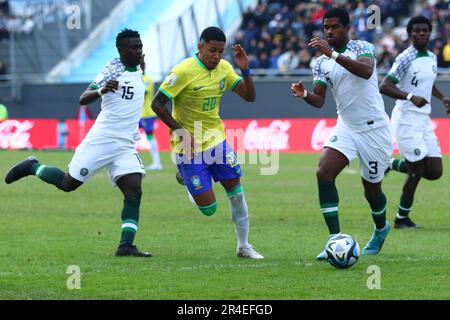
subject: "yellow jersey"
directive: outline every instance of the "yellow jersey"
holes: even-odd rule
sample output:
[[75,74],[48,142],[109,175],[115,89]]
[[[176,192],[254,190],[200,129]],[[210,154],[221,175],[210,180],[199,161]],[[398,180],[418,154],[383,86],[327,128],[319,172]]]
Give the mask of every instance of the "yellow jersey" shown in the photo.
[[[165,95],[172,100],[172,116],[182,127],[189,131],[200,148],[199,151],[203,151],[211,148],[224,141],[226,137],[222,121],[219,114],[220,99],[227,89],[233,90],[238,83],[242,78],[236,74],[233,68],[229,62],[222,59],[216,68],[212,70],[207,69],[197,56],[193,56],[184,60],[173,68],[161,85],[159,89]],[[176,152],[181,152],[180,147],[180,138],[174,134],[171,138],[172,149]]]
[[151,103],[154,95],[154,83],[150,76],[148,74],[144,74],[143,77],[144,84],[145,88],[145,95],[141,118],[148,118],[157,117],[157,116],[151,107]]

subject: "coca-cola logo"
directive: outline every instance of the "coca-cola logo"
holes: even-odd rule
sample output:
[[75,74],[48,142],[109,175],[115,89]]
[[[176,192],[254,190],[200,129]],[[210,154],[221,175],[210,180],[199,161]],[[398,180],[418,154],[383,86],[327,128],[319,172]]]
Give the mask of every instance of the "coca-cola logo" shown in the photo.
[[276,120],[272,121],[267,127],[258,127],[258,121],[254,120],[250,122],[245,131],[244,140],[244,146],[246,150],[289,150],[289,134],[288,132],[292,125],[290,121]]
[[327,124],[326,120],[321,119],[316,125],[313,131],[311,139],[311,146],[313,150],[317,151],[321,150],[328,139],[332,133],[334,126],[327,126]]
[[34,123],[31,121],[7,120],[0,123],[0,149],[18,149],[31,148],[32,146],[30,141],[31,133],[28,131],[34,127]]

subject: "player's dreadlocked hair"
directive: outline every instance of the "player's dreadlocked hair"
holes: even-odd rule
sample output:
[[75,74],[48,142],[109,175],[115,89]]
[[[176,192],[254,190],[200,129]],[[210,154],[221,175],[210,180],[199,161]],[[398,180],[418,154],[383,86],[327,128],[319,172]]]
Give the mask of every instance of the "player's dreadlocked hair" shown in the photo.
[[411,18],[408,23],[407,26],[407,33],[410,34],[411,34],[412,30],[414,24],[419,24],[423,23],[427,24],[430,32],[432,31],[432,27],[431,23],[429,19],[423,16],[416,16],[412,18]]
[[326,12],[323,18],[323,20],[327,19],[328,18],[339,18],[340,22],[342,23],[344,27],[348,25],[350,21],[348,12],[345,10],[341,8],[332,8]]
[[200,41],[204,41],[206,42],[213,41],[217,41],[226,42],[226,37],[224,33],[220,28],[216,27],[209,27],[205,29],[204,29],[200,37]]
[[125,39],[136,38],[140,38],[140,36],[139,32],[134,30],[124,28],[117,36],[116,39],[116,46],[119,50],[121,40]]

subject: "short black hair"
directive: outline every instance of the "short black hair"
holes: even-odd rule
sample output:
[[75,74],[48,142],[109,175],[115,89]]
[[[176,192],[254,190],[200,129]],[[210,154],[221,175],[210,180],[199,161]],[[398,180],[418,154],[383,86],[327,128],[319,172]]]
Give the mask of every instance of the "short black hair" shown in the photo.
[[424,23],[428,25],[430,33],[432,31],[432,27],[431,23],[429,19],[423,16],[416,16],[412,18],[411,18],[408,23],[407,26],[407,33],[410,34],[411,34],[412,30],[414,24],[419,24]]
[[136,38],[140,38],[140,36],[139,32],[134,30],[124,28],[117,36],[116,39],[116,46],[119,50],[121,40],[125,39]]
[[226,42],[226,37],[224,33],[221,29],[217,27],[212,26],[203,30],[200,37],[200,41],[207,41],[205,42],[214,41],[219,41]]
[[347,11],[341,8],[332,8],[326,12],[323,18],[323,23],[325,19],[332,18],[339,18],[340,22],[342,23],[344,27],[349,25],[350,21],[349,15]]

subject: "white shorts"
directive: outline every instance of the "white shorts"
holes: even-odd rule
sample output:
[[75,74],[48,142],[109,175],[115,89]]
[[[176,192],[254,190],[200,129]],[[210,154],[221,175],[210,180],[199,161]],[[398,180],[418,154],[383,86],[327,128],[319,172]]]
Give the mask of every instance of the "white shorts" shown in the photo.
[[392,113],[391,120],[393,134],[399,150],[402,156],[411,162],[416,162],[421,160],[426,157],[442,157],[441,149],[436,135],[434,131],[430,116],[428,114],[424,114],[412,112],[403,112],[397,108],[394,108]]
[[97,172],[104,168],[107,170],[112,186],[116,186],[117,179],[125,175],[135,173],[141,173],[145,178],[145,171],[144,166],[133,144],[117,140],[110,139],[103,137],[97,137],[92,136],[86,137],[76,149],[75,153],[69,165],[69,172],[72,177],[84,183]]
[[355,132],[343,124],[337,124],[332,134],[324,146],[332,148],[344,154],[350,162],[359,156],[360,169],[362,178],[371,183],[377,183],[383,180],[384,173],[389,166],[391,157],[393,150],[393,144],[391,132],[388,125],[380,127],[364,132]]

